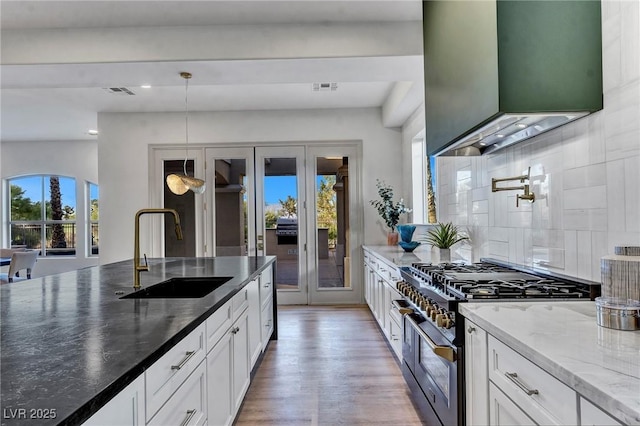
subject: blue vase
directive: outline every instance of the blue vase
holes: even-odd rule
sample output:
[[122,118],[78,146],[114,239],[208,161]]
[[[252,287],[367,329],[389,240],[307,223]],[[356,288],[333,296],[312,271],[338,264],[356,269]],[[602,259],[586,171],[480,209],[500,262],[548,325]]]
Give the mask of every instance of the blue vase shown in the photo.
[[412,241],[412,237],[414,232],[416,228],[416,226],[412,225],[397,225],[397,228],[400,235],[401,241],[408,243]]
[[422,243],[415,241],[408,242],[402,241],[401,240],[398,244],[402,247],[404,251],[408,252],[412,252],[415,248],[419,246]]

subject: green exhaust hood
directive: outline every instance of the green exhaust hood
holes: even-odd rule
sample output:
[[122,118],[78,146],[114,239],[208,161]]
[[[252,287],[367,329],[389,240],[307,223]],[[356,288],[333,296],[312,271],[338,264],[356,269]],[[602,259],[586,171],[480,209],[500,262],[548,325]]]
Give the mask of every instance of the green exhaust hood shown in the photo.
[[595,0],[537,0],[531,1],[509,0],[436,0],[423,2],[426,124],[427,151],[429,155],[476,155],[489,153],[532,137],[602,109],[602,62],[601,3]]

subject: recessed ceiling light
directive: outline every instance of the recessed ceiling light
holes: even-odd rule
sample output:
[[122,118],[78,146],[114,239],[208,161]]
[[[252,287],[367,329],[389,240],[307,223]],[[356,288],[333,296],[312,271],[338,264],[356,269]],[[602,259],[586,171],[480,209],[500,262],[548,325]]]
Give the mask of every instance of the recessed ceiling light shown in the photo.
[[88,130],[88,134],[93,136],[98,135],[98,130],[90,129],[92,130]]
[[517,127],[521,129],[523,129],[527,127],[527,124],[522,123],[518,123],[517,125],[516,123],[516,127]]
[[504,135],[502,134],[497,134],[496,136],[499,138],[504,138]]
[[144,85],[139,86],[144,89],[148,89],[152,87],[151,85],[146,84]]

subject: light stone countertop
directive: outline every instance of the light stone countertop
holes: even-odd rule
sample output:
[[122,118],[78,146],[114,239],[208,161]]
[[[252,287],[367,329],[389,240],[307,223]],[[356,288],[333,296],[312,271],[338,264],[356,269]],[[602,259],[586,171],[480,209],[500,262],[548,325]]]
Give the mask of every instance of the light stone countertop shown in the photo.
[[406,252],[399,246],[378,245],[376,246],[363,246],[363,250],[368,250],[385,259],[391,264],[394,264],[398,266],[409,266],[413,263],[418,262],[432,262],[433,251],[430,245],[423,243],[412,252]]
[[640,331],[620,331],[597,326],[595,302],[538,302],[467,303],[458,305],[463,315],[595,404],[625,424],[640,424]]

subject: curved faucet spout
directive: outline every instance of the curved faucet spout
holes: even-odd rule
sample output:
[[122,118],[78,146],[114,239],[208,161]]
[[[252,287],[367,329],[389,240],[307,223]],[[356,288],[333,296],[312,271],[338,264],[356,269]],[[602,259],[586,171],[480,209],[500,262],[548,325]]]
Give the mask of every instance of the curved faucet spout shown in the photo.
[[140,272],[149,270],[149,268],[145,258],[145,264],[140,264],[140,244],[139,217],[145,214],[172,214],[174,219],[176,236],[178,240],[182,240],[183,236],[178,212],[174,209],[164,208],[146,208],[138,211],[135,216],[134,245],[134,289],[140,289]]

